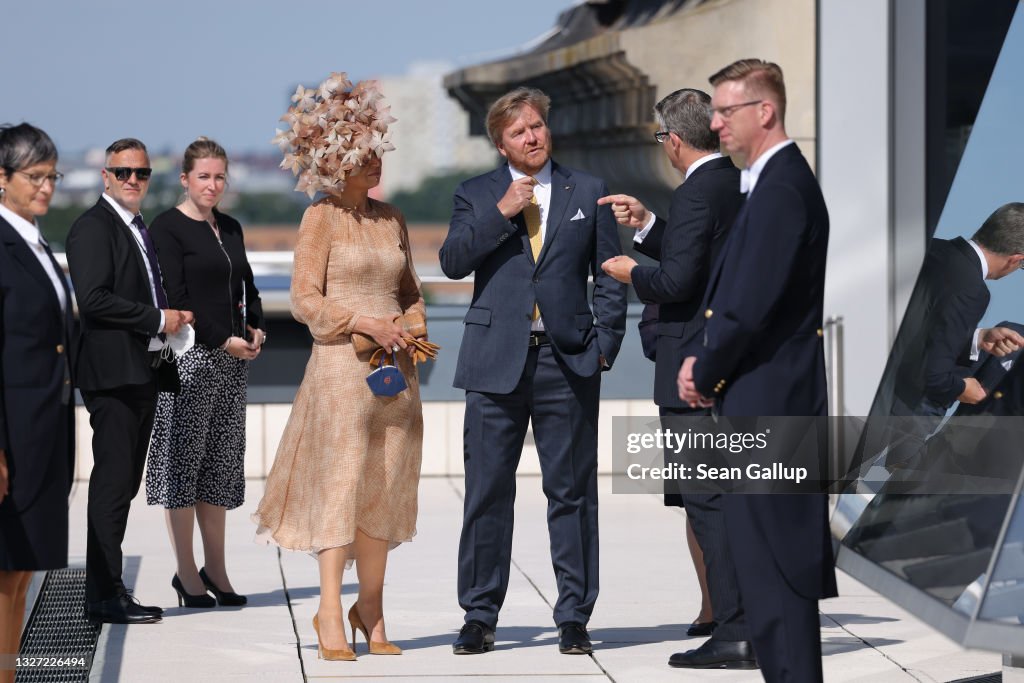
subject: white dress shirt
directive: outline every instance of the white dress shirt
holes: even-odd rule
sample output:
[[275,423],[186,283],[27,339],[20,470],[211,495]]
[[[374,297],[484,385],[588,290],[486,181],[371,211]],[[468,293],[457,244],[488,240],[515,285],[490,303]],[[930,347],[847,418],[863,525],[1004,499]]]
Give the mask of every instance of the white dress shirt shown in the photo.
[[[983,280],[987,278],[989,270],[988,264],[981,249],[973,239],[968,239],[968,243],[974,250],[980,261]],[[970,353],[970,360],[975,361],[980,357],[979,339],[982,328],[977,328],[972,337],[972,341]],[[1004,362],[1004,367],[1010,368]],[[1012,365],[1012,360],[1009,364]]]
[[751,166],[741,171],[741,191],[749,197],[755,187],[761,173],[772,156],[785,147],[796,142],[791,139],[786,139],[765,151]]
[[[542,245],[546,237],[546,226],[550,205],[552,186],[552,167],[550,158],[542,169],[532,176],[536,182],[534,186],[534,192],[540,211],[540,230]],[[538,332],[544,332],[543,315],[531,323],[531,331]],[[509,164],[509,168],[513,182],[527,176],[527,175]]]
[[[155,285],[155,279],[141,234],[133,222],[135,215],[123,207],[114,199],[105,193],[101,196],[111,205],[129,229],[141,253],[148,277],[153,306],[159,308],[157,301]],[[150,338],[149,351],[159,351],[165,346],[165,342],[155,336]],[[157,334],[163,332],[165,324],[164,312],[160,309],[160,323]]]
[[[721,153],[715,152],[702,157],[694,162],[688,167],[684,177],[684,182],[701,166],[708,162],[723,157]],[[634,242],[641,244],[653,227],[656,217],[654,213],[650,211],[650,216],[646,225],[634,235]]]
[[62,273],[58,273],[44,247],[46,243],[37,224],[26,220],[0,203],[0,217],[7,221],[24,240],[43,268],[52,283],[62,311],[66,311],[67,299],[64,287],[62,283]]

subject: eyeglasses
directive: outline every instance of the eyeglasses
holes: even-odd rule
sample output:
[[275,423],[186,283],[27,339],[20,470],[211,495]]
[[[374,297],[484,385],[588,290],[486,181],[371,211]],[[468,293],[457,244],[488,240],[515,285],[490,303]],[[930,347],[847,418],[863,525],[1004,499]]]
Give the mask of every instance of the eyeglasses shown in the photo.
[[717,112],[723,119],[728,119],[738,110],[745,107],[762,103],[764,100],[759,99],[722,107],[708,107],[708,112],[713,117]]
[[49,174],[31,174],[21,171],[15,171],[15,172],[25,177],[31,185],[38,188],[48,181],[54,186],[58,185],[64,177],[64,174],[57,172]]
[[655,131],[653,135],[657,143],[662,144],[669,136],[671,131]]
[[108,167],[104,170],[114,175],[117,181],[122,182],[128,181],[134,172],[138,181],[143,182],[148,181],[152,173],[152,168],[146,167],[135,168],[131,167]]

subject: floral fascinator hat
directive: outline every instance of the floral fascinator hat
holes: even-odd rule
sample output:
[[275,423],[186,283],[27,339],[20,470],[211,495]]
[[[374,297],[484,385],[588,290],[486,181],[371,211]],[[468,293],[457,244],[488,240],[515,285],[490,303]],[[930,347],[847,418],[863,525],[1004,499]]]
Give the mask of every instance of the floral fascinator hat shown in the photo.
[[278,132],[272,142],[278,145],[285,155],[280,167],[290,169],[299,178],[294,191],[305,192],[312,199],[317,191],[332,193],[343,191],[349,172],[366,163],[372,153],[378,157],[395,148],[387,131],[390,124],[397,120],[390,115],[390,106],[385,106],[378,82],[373,80],[361,81],[353,86],[345,72],[333,73],[315,89],[307,89],[299,85],[291,99],[295,104],[280,118],[290,126]]

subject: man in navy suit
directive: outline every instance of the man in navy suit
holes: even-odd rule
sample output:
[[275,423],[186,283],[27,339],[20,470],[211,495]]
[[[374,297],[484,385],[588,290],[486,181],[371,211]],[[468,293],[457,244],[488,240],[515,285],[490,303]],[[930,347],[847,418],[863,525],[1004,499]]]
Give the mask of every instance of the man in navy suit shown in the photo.
[[981,352],[1001,357],[1024,346],[1024,338],[1017,330],[1001,325],[990,328],[977,328],[989,305],[990,294],[984,280],[996,280],[1019,270],[1024,260],[1024,203],[1009,203],[996,209],[971,238],[932,239],[890,356],[886,372],[872,411],[873,415],[921,415],[942,416],[955,401],[974,405],[985,398],[985,388],[971,375]]
[[[1024,336],[1005,324],[990,328],[977,327],[989,306],[990,292],[984,281],[998,279],[1017,271],[1024,262],[1024,203],[1009,203],[995,210],[971,238],[932,239],[872,406],[871,415],[878,417],[881,429],[871,429],[872,439],[863,442],[862,454],[872,458],[884,448],[884,465],[889,469],[921,466],[924,446],[955,402],[961,403],[957,414],[972,414],[966,406],[983,403],[996,380],[977,375],[981,353],[999,359],[1024,347]],[[984,376],[1003,366],[988,362]],[[889,416],[914,417],[897,421],[887,420]]]
[[[674,190],[668,220],[655,217],[642,203],[629,195],[613,195],[599,201],[611,202],[617,221],[636,230],[635,249],[659,261],[659,266],[640,266],[629,256],[618,256],[601,266],[620,282],[631,283],[642,301],[659,307],[654,398],[667,429],[672,427],[672,416],[707,415],[707,408],[692,408],[680,398],[676,380],[688,346],[703,333],[704,321],[701,305],[712,266],[744,200],[739,184],[740,173],[731,160],[719,154],[719,136],[710,129],[710,96],[700,90],[682,89],[665,96],[654,108],[661,130],[654,134],[673,166],[683,174],[685,181]],[[732,668],[755,667],[728,547],[719,493],[681,493],[666,484],[666,504],[684,505],[687,511],[688,537],[699,578],[705,575],[710,604],[688,631],[688,636],[709,635],[715,628],[720,641],[732,642],[738,656],[725,664]]]
[[[724,148],[743,166],[742,189],[748,196],[712,273],[706,296],[704,338],[679,371],[680,395],[694,406],[713,404],[721,416],[826,416],[827,402],[821,328],[829,215],[813,172],[784,127],[786,99],[782,71],[776,64],[745,58],[712,75],[712,129],[718,132]],[[817,600],[837,595],[824,494],[732,495],[723,496],[727,536],[735,563],[742,602],[753,640],[754,650],[766,681],[820,681],[822,676]],[[714,667],[719,644],[714,636],[698,649],[672,657],[673,666]]]
[[[558,589],[553,617],[559,628],[559,650],[566,654],[590,653],[591,643],[586,629],[598,592],[597,424],[601,371],[611,366],[623,338],[626,307],[625,288],[600,270],[599,264],[620,252],[617,228],[610,210],[596,203],[608,191],[601,179],[553,163],[547,117],[550,99],[537,89],[518,88],[497,99],[487,115],[488,136],[508,163],[489,173],[464,181],[456,191],[449,233],[439,253],[444,274],[456,280],[475,273],[473,300],[467,313],[454,384],[466,390],[464,452],[466,489],[459,555],[458,591],[466,622],[453,646],[455,654],[474,654],[493,650],[494,631],[509,581],[516,471],[528,425],[532,424],[547,500],[552,561]],[[594,276],[593,309],[588,298],[588,277]]]

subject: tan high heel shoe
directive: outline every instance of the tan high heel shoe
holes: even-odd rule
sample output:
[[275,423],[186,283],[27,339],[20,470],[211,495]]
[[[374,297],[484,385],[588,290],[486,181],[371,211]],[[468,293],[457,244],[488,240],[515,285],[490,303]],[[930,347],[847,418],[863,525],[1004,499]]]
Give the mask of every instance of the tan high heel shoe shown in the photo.
[[350,609],[348,614],[348,618],[352,628],[353,648],[356,644],[356,630],[362,631],[364,638],[368,644],[369,653],[375,655],[400,655],[404,652],[399,647],[388,641],[370,641],[369,632],[362,620],[358,612],[357,603],[354,603]]
[[354,661],[357,659],[353,650],[348,648],[336,649],[330,649],[325,647],[320,637],[318,615],[314,615],[313,620],[313,624],[318,640],[318,659],[322,659],[330,661]]

